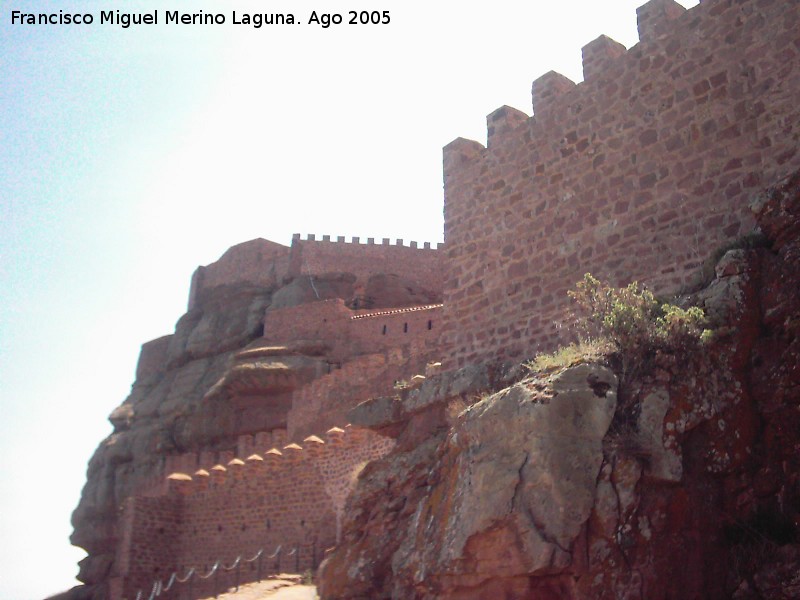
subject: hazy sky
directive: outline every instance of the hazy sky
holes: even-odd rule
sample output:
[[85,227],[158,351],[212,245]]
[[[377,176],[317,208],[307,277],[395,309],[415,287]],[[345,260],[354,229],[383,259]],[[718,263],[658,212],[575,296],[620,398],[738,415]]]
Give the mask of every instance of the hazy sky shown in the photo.
[[[39,599],[72,586],[82,552],[69,546],[70,515],[78,501],[87,462],[97,444],[112,430],[105,417],[127,397],[141,343],[171,331],[185,309],[191,274],[198,265],[215,261],[230,245],[260,236],[289,245],[293,232],[429,241],[442,241],[441,147],[460,136],[485,142],[485,116],[505,103],[531,114],[530,82],[551,69],[581,81],[581,47],[604,32],[629,47],[637,42],[635,8],[642,0],[439,2],[411,0],[296,1],[206,0],[3,0],[0,4],[0,440],[0,456],[5,461],[0,493],[0,599]],[[306,23],[311,13],[343,13],[364,9],[390,12],[389,25],[341,25],[324,28]],[[94,25],[11,25],[11,12],[93,13]],[[293,12],[304,24],[257,27],[231,24],[232,12]],[[159,10],[161,24],[127,28],[99,23],[101,9],[135,12]],[[165,25],[166,10],[218,12],[228,17],[225,26]]]

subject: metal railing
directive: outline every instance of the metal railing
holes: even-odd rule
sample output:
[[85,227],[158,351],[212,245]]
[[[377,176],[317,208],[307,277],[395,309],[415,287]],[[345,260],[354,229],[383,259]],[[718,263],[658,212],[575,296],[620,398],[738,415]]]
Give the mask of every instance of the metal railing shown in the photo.
[[[284,554],[280,544],[271,555],[265,556],[263,547],[251,558],[246,558],[240,555],[227,567],[221,560],[217,560],[205,574],[201,574],[196,567],[189,568],[184,576],[180,577],[176,571],[169,576],[165,585],[161,579],[154,580],[148,596],[139,588],[134,600],[154,600],[170,591],[178,584],[185,587],[187,597],[193,600],[196,585],[201,586],[210,580],[213,595],[216,599],[222,591],[222,579],[225,574],[233,572],[234,579],[233,588],[237,593],[242,582],[241,566],[256,563],[256,580],[248,579],[248,582],[256,581],[261,582],[268,573],[281,573],[281,556],[294,557],[294,572],[299,572],[300,566],[301,546],[296,546],[290,551]],[[316,568],[317,562],[316,541],[310,547],[312,570]],[[265,565],[265,561],[273,561],[271,569],[269,564]],[[176,597],[180,597],[180,590],[176,589]]]

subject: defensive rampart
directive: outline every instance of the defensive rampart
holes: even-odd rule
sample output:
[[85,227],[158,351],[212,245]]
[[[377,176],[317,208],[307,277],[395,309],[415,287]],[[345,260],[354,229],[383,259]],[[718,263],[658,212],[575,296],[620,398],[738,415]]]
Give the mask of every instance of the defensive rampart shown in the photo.
[[[169,467],[181,467],[183,472],[171,474],[159,493],[128,498],[123,508],[122,535],[112,588],[118,597],[135,598],[138,589],[149,592],[155,579],[166,580],[172,572],[186,573],[192,566],[204,573],[218,560],[230,564],[238,556],[256,554],[260,549],[299,548],[300,552],[293,567],[303,571],[315,564],[325,549],[336,543],[345,500],[360,471],[366,463],[387,454],[395,442],[368,431],[348,428],[331,428],[323,437],[309,436],[298,443],[281,445],[282,436],[278,431],[239,439],[238,457],[231,457],[226,453],[217,456],[221,463],[205,462],[211,457],[205,453],[172,458]],[[264,446],[264,442],[280,442],[278,447]],[[201,592],[197,583],[193,591]]]
[[444,149],[446,263],[443,328],[447,369],[496,358],[523,356],[565,340],[560,325],[568,307],[567,290],[588,271],[619,286],[637,278],[664,294],[690,284],[698,266],[720,245],[752,230],[753,222],[748,205],[755,191],[800,166],[798,147],[800,115],[800,3],[775,0],[707,0],[688,11],[671,0],[653,0],[637,10],[640,42],[628,50],[603,35],[583,48],[584,82],[577,84],[552,71],[532,83],[533,118],[506,106],[488,115],[488,145],[457,138]]
[[437,251],[442,245],[432,248],[430,243],[425,242],[421,248],[413,240],[407,247],[400,238],[392,245],[387,237],[377,244],[373,238],[368,238],[366,244],[360,242],[360,238],[354,237],[348,244],[344,237],[338,236],[334,242],[327,234],[319,241],[315,235],[309,235],[304,241],[299,234],[294,234],[292,242],[289,274],[295,277],[301,275],[319,275],[332,272],[344,272],[353,273],[364,284],[371,275],[378,273],[391,273],[407,280],[413,280],[430,290],[440,290],[444,278],[442,260]]

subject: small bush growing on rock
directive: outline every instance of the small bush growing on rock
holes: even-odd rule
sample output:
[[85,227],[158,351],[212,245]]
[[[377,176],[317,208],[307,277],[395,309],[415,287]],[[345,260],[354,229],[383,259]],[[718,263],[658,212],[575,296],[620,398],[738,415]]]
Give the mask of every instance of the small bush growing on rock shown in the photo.
[[596,339],[605,340],[620,354],[623,362],[623,376],[632,376],[651,363],[653,357],[659,353],[678,355],[692,352],[710,338],[710,331],[704,328],[707,321],[703,310],[698,307],[685,308],[658,300],[653,293],[636,281],[623,288],[616,288],[603,283],[590,274],[586,274],[569,295],[576,303],[582,315],[578,317],[577,324],[583,334]]
[[590,274],[586,274],[583,280],[577,283],[575,291],[567,292],[584,314],[578,320],[579,327],[585,332],[608,340],[620,351],[626,353],[651,353],[655,351],[673,352],[686,350],[699,343],[705,330],[706,316],[700,307],[682,308],[676,305],[661,302],[648,290],[636,281],[623,288],[615,288],[602,283]]

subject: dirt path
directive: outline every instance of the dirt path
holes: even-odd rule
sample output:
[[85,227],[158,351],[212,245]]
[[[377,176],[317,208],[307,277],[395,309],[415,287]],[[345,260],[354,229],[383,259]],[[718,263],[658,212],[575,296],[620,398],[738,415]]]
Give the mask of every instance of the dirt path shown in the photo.
[[239,591],[226,593],[219,596],[219,600],[317,600],[316,586],[310,585],[302,585],[300,575],[282,575],[257,583],[251,583],[240,586]]

